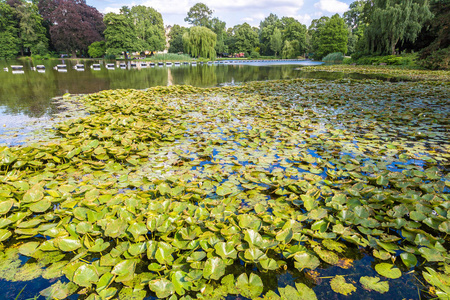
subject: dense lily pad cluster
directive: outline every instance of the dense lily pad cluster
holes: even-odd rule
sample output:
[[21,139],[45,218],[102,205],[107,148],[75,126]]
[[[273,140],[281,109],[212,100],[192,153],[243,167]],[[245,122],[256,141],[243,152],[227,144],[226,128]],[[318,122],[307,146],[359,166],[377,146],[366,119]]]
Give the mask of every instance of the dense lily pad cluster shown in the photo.
[[[384,83],[377,81],[341,81],[293,80],[252,83],[243,86],[203,89],[186,86],[152,88],[146,91],[126,90],[106,91],[84,97],[88,116],[67,121],[56,127],[58,138],[47,144],[0,148],[0,241],[4,244],[0,253],[0,278],[13,281],[28,281],[40,276],[49,279],[62,278],[41,293],[46,297],[64,299],[75,292],[88,299],[142,299],[147,296],[175,299],[223,299],[231,294],[253,299],[312,299],[325,297],[315,287],[327,286],[337,294],[388,293],[391,281],[400,282],[406,273],[415,272],[431,296],[449,297],[450,293],[450,178],[449,174],[450,88],[446,83]],[[350,252],[373,259],[374,273],[353,280],[347,277],[353,264]],[[295,285],[279,286],[271,280],[286,272],[298,274]],[[330,265],[342,271],[328,277],[318,275]]]
[[375,74],[388,76],[396,79],[409,80],[415,80],[413,81],[422,80],[450,82],[450,71],[439,70],[439,71],[424,70],[411,68],[404,68],[397,66],[377,66],[345,65],[321,65],[319,66],[310,66],[302,68],[301,70],[307,72],[316,71],[339,72],[348,73],[369,74],[373,75]]

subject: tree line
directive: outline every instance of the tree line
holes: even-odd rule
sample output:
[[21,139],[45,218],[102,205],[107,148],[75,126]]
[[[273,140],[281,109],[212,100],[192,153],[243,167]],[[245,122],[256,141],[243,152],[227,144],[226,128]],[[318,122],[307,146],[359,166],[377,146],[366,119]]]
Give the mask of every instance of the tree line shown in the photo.
[[420,51],[423,59],[437,56],[448,60],[449,42],[448,28],[450,20],[450,0],[355,0],[341,18],[338,14],[313,20],[309,28],[292,17],[280,17],[272,13],[261,21],[259,27],[253,27],[246,23],[227,28],[225,22],[213,16],[214,11],[202,3],[195,4],[187,13],[185,21],[192,26],[188,28],[178,25],[172,26],[167,38],[161,14],[153,8],[140,5],[131,7],[122,7],[119,13],[109,13],[102,15],[97,9],[86,4],[85,0],[34,0],[30,2],[23,0],[0,0],[0,57],[7,58],[28,55],[45,55],[51,53],[66,53],[72,56],[95,57],[107,56],[112,57],[129,52],[161,51],[165,49],[172,53],[188,53],[195,57],[213,58],[217,56],[241,53],[248,57],[271,56],[293,58],[306,55],[319,60],[331,53],[340,53],[358,58],[369,55],[393,55],[401,52]]

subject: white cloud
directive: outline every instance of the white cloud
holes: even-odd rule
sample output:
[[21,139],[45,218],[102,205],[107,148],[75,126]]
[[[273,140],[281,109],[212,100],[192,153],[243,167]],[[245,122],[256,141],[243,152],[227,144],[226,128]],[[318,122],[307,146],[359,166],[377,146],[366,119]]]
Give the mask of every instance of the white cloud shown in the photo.
[[349,5],[343,2],[336,0],[321,0],[313,6],[317,8],[324,11],[332,13],[343,13],[349,9]]
[[118,7],[105,7],[103,11],[101,12],[105,14],[108,13],[112,12],[114,13],[118,13],[120,12],[120,8]]
[[302,14],[304,15],[293,15],[292,17],[299,21],[301,23],[308,26],[311,24],[312,19],[311,15],[307,14]]

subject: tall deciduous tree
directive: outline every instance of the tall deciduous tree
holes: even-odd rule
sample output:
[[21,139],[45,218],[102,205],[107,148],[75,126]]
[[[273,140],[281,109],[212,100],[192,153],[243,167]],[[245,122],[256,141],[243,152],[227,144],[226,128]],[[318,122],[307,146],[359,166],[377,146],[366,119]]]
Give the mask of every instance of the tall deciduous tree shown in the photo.
[[168,50],[169,53],[176,53],[183,52],[184,50],[182,37],[185,32],[187,32],[188,29],[179,25],[174,25],[171,29],[169,33],[169,35],[170,41],[169,39],[170,46]]
[[40,11],[45,20],[49,22],[50,26],[50,30],[51,41],[58,51],[66,51],[71,53],[74,57],[77,52],[86,53],[89,45],[96,41],[103,40],[103,32],[105,28],[102,15],[93,7],[89,6],[82,0],[41,0],[38,5]]
[[320,38],[322,34],[323,29],[330,18],[326,16],[320,17],[322,18],[312,20],[310,27],[309,25],[308,33],[310,37],[310,51],[314,53],[318,50],[320,42]]
[[275,28],[271,37],[270,38],[270,47],[272,51],[274,51],[276,57],[277,55],[277,54],[281,52],[283,44],[282,43],[282,38],[281,31],[277,28]]
[[165,47],[165,34],[163,20],[161,14],[154,9],[150,7],[140,5],[138,6],[133,6],[130,11],[128,15],[131,19],[133,25],[134,25],[136,36],[138,40],[140,45],[139,50],[163,51]]
[[224,53],[228,51],[225,41],[227,33],[226,32],[226,23],[217,18],[213,18],[210,23],[211,27],[210,29],[216,34],[217,38],[216,46],[215,47],[216,53]]
[[365,31],[367,46],[372,53],[377,52],[383,54],[388,53],[395,54],[397,44],[401,41],[415,41],[422,28],[423,24],[432,17],[427,0],[370,0],[370,8],[368,14],[368,25]]
[[243,23],[245,24],[235,26],[235,47],[234,52],[242,52],[246,53],[251,54],[259,44],[258,33],[254,31],[248,23]]
[[282,35],[283,41],[289,41],[289,45],[294,49],[294,56],[301,55],[307,51],[307,27],[295,19],[291,17],[283,17],[281,20],[283,27]]
[[343,19],[337,14],[335,14],[326,22],[320,32],[320,34],[318,37],[318,46],[315,55],[318,58],[322,58],[328,54],[336,52],[340,52],[344,54],[347,52],[348,34],[348,28]]
[[187,32],[183,36],[183,42],[186,52],[190,53],[194,57],[215,58],[216,34],[211,30],[205,27],[201,26],[194,26]]
[[271,14],[262,21],[260,23],[260,30],[259,35],[261,48],[260,46],[260,53],[263,55],[272,55],[274,52],[270,46],[270,40],[273,33],[276,28],[281,29],[282,25],[281,21],[276,14]]
[[210,8],[203,3],[197,3],[192,7],[191,7],[184,21],[195,26],[204,26],[210,28],[211,26],[211,16],[213,12]]
[[20,45],[20,41],[17,36],[17,30],[15,26],[16,24],[13,8],[7,4],[2,0],[0,0],[0,54],[0,58],[12,58],[18,55]]
[[32,54],[38,54],[42,55],[48,53],[48,40],[46,36],[46,29],[43,25],[43,17],[39,14],[37,5],[33,3],[27,2],[15,2],[14,5],[18,20],[19,37],[21,42],[21,53],[23,56],[24,52],[29,52]]
[[123,14],[108,13],[104,17],[104,22],[106,26],[104,33],[106,41],[106,53],[110,55],[117,55],[121,53],[138,49],[139,45],[138,45],[134,27],[132,23],[130,18]]

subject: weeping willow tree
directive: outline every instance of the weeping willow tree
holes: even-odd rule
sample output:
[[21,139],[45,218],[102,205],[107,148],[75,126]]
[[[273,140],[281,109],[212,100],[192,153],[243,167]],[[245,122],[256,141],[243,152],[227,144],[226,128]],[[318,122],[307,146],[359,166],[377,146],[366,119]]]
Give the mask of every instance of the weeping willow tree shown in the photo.
[[433,16],[429,8],[428,0],[369,0],[366,6],[366,12],[368,12],[368,26],[366,27],[365,36],[368,48],[371,53],[389,54],[395,54],[396,44],[401,41],[409,41],[414,42],[417,38],[422,28],[423,24]]
[[207,58],[214,59],[216,54],[215,49],[216,41],[216,34],[211,30],[205,27],[199,26],[192,27],[188,32],[183,34],[183,44],[186,52],[191,54],[194,57],[202,57]]

